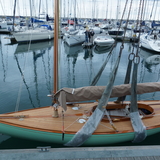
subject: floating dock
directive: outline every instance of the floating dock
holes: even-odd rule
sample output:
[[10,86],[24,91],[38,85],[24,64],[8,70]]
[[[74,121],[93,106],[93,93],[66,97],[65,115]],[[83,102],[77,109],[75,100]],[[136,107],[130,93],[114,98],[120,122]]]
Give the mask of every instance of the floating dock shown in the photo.
[[22,149],[0,150],[0,159],[5,160],[77,160],[127,160],[159,160],[160,158],[160,145],[157,145],[153,146],[131,146],[111,147],[87,147],[67,148],[59,148],[41,147],[37,147],[37,149]]

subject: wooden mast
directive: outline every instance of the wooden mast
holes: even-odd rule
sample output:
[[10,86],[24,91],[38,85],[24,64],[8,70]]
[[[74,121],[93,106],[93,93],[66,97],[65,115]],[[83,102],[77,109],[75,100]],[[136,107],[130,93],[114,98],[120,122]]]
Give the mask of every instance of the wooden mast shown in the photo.
[[[54,88],[53,93],[55,94],[57,92],[58,88],[58,40],[59,34],[58,36],[59,32],[59,0],[54,0],[54,57],[53,55],[54,59],[54,64],[53,68],[54,82],[53,86]],[[59,117],[58,112],[58,110],[55,105],[53,112],[53,115],[51,115],[55,118]],[[55,100],[53,99],[54,102],[52,103],[55,103]]]
[[59,0],[55,0],[54,3],[54,64],[53,68],[54,66],[53,72],[54,70],[54,86],[53,84],[54,89],[54,93],[56,93],[58,89],[58,41],[59,25]]

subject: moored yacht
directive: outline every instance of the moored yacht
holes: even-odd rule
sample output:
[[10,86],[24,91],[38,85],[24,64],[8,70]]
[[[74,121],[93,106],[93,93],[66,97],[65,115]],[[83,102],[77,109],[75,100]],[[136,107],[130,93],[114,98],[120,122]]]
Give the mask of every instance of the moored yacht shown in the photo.
[[40,41],[53,39],[54,35],[54,31],[49,29],[42,28],[38,28],[36,29],[31,29],[21,32],[12,32],[12,33],[14,37],[18,43],[24,43],[30,41]]
[[150,50],[157,52],[160,52],[160,38],[156,35],[154,35],[146,33],[140,36],[140,42],[139,47],[143,47]]
[[113,38],[122,38],[124,33],[124,29],[118,28],[113,28],[109,30],[108,29],[108,34]]
[[86,31],[82,30],[70,30],[70,31],[64,34],[64,41],[70,46],[72,46],[78,44],[82,44],[85,40],[85,33],[84,32]]
[[98,45],[99,46],[111,46],[115,41],[111,36],[107,35],[101,35],[97,36],[94,40],[94,44]]

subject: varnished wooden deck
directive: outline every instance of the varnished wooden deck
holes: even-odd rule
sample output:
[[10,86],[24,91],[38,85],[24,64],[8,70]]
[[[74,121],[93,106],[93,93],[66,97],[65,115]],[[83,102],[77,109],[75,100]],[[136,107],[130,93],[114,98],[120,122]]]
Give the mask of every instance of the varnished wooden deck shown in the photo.
[[[26,115],[29,117],[25,118],[4,118],[3,120],[3,115],[1,115],[0,120],[1,123],[7,123],[12,124],[18,126],[22,126],[26,128],[33,128],[37,130],[49,131],[58,133],[62,133],[61,132],[63,121],[61,114],[62,113],[59,108],[59,113],[60,117],[58,118],[54,118],[52,117],[53,113],[53,107],[43,107],[41,108],[33,109],[19,112],[18,115]],[[82,104],[84,103],[78,105],[79,109],[80,110],[73,110],[72,107],[68,107],[67,111],[64,114],[64,129],[65,133],[75,133],[79,130],[81,129],[84,124],[78,122],[78,119],[83,118],[83,114],[85,110],[91,110],[91,108],[97,103]],[[152,107],[154,108],[154,113],[152,117],[152,115],[143,119],[143,122],[145,126],[149,129],[150,128],[160,127],[160,101],[147,101],[143,102],[143,101],[140,103],[148,104]],[[115,119],[114,124],[119,133],[124,132],[133,131],[132,125],[130,121],[130,119],[126,120],[125,121],[121,119],[119,120]],[[116,131],[111,127],[111,126],[109,122],[110,121],[101,121],[100,125],[98,127],[94,133],[95,134],[112,133]],[[17,113],[12,113],[11,116],[17,115]],[[110,102],[111,104],[116,105],[116,104]]]

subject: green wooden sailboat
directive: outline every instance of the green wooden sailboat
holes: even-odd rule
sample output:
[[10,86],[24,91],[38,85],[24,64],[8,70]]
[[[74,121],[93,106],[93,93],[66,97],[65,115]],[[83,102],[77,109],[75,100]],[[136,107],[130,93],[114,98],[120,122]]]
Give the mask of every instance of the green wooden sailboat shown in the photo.
[[[58,74],[58,36],[59,20],[59,0],[55,0],[55,20],[54,28],[55,32],[54,39],[54,84],[53,105],[44,107],[31,109],[15,112],[0,115],[0,133],[21,138],[57,144],[62,144],[65,146],[101,146],[115,144],[128,141],[140,142],[144,140],[146,137],[160,132],[160,100],[140,101],[136,101],[136,94],[142,94],[144,93],[160,91],[160,82],[136,84],[134,77],[132,80],[132,84],[125,84],[117,86],[114,86],[114,81],[120,59],[121,51],[118,57],[114,68],[107,86],[91,86],[74,89],[70,88],[64,88],[58,91],[57,92]],[[122,97],[127,95],[131,95],[131,102],[125,101],[110,102],[109,97]],[[134,71],[139,63],[135,63]],[[93,102],[83,102],[91,100]]]
[[[53,112],[54,108],[50,106],[39,108],[26,110],[15,113],[1,114],[0,117],[0,132],[11,136],[16,137],[33,140],[57,144],[65,144],[71,140],[74,136],[84,125],[88,121],[89,117],[93,114],[98,104],[96,101],[92,103],[77,103],[71,104],[66,106],[67,110],[64,114],[64,116],[61,108],[58,109],[59,115],[58,119],[53,117]],[[107,106],[108,111],[114,126],[113,126],[105,115],[100,122],[98,126],[92,135],[84,142],[82,146],[98,146],[114,144],[129,141],[133,141],[135,134],[130,118],[127,114],[126,108],[128,108],[129,101],[122,104],[116,104],[113,102],[109,102]],[[159,115],[160,113],[160,101],[139,101],[138,104],[139,111],[141,114],[143,123],[146,127],[147,136],[160,132],[160,119]]]

